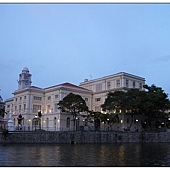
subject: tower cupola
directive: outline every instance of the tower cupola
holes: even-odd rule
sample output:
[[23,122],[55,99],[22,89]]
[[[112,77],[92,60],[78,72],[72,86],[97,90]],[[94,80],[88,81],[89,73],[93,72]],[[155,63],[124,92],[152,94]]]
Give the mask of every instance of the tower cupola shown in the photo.
[[29,69],[26,67],[24,67],[22,71],[23,72],[19,74],[18,89],[18,90],[30,87],[32,82],[31,81],[31,74],[29,73]]

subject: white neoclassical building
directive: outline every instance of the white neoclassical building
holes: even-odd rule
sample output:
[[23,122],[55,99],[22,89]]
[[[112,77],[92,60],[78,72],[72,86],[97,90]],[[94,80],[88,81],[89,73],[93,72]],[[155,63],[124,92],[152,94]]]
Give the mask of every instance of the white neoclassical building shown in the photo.
[[[37,87],[31,85],[31,75],[28,68],[24,67],[19,77],[18,86],[18,90],[13,92],[13,97],[6,100],[5,105],[6,112],[12,112],[12,119],[14,123],[15,130],[34,130],[39,129],[39,125],[41,122],[41,129],[52,131],[64,131],[73,129],[73,125],[72,116],[68,113],[63,112],[58,109],[58,104],[61,99],[62,101],[64,97],[70,93],[81,95],[84,100],[85,100],[89,110],[97,111],[101,111],[101,106],[104,102],[108,92],[118,90],[127,90],[130,88],[138,88],[142,90],[145,83],[145,79],[141,77],[126,73],[122,72],[108,76],[92,80],[85,79],[79,86],[67,82],[65,83],[45,88],[41,88]],[[77,121],[76,128],[82,130],[87,130],[94,129],[94,123],[90,123],[85,121],[84,117],[80,116]],[[128,126],[129,121],[130,117],[125,117],[123,113],[119,113],[119,117],[121,121],[114,125],[115,130],[122,130]],[[42,115],[40,122],[36,122],[36,117],[39,111],[41,111]],[[134,128],[139,128],[140,125],[137,124],[140,118],[134,119],[138,121],[134,123]],[[104,130],[106,128],[104,124],[101,123],[100,128]],[[19,118],[21,121],[21,125],[17,123]],[[6,118],[8,120],[8,114]]]

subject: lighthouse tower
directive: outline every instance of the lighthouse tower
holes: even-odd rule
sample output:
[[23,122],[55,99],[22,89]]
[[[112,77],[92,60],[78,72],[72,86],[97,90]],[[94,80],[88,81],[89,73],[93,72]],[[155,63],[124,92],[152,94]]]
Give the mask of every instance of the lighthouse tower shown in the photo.
[[30,87],[32,82],[31,81],[31,74],[29,73],[29,69],[26,67],[24,67],[21,74],[19,74],[18,89],[18,90]]

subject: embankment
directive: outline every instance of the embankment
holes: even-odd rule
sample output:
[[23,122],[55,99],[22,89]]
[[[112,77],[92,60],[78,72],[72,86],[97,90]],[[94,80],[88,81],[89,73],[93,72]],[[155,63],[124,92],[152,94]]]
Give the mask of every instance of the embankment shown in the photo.
[[113,131],[97,132],[85,132],[87,131],[79,132],[81,131],[74,132],[68,131],[70,132],[47,132],[36,131],[32,132],[9,132],[9,133],[5,135],[2,132],[0,135],[0,143],[10,143],[19,144],[23,143],[27,144],[31,143],[36,144],[34,143],[40,144],[44,144],[44,143],[48,144],[69,143],[119,143],[127,142],[125,143],[132,142],[170,142],[170,132],[154,132],[150,133],[132,132],[117,132]]

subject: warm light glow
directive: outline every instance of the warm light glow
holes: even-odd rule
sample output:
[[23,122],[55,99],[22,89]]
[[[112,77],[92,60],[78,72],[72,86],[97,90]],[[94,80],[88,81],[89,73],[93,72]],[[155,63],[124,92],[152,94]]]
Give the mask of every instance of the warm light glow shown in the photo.
[[120,108],[120,112],[121,114],[121,110]]
[[123,123],[123,120],[121,120],[121,123]]
[[30,122],[31,120],[32,119],[27,120]]
[[106,112],[101,109],[101,113],[105,113]]
[[136,119],[136,122],[138,122],[138,119]]
[[83,121],[85,121],[84,118]]
[[116,110],[114,110],[114,113],[116,113]]
[[44,122],[45,124],[45,121]]
[[60,122],[59,118],[58,121],[59,122]]
[[49,113],[51,113],[51,110],[49,110]]

